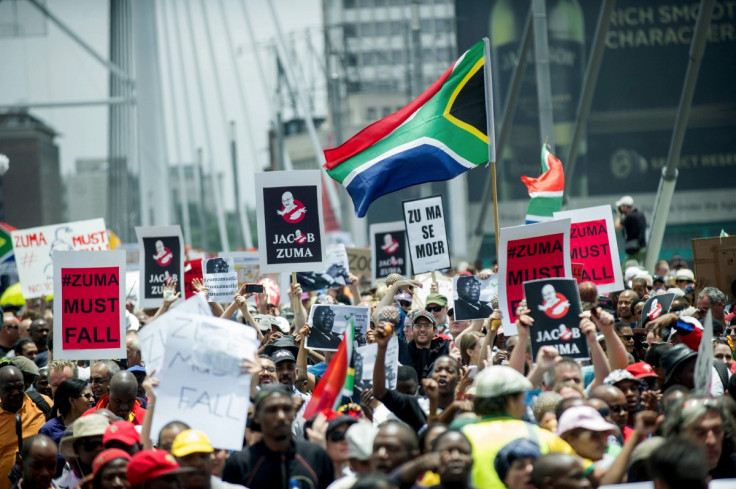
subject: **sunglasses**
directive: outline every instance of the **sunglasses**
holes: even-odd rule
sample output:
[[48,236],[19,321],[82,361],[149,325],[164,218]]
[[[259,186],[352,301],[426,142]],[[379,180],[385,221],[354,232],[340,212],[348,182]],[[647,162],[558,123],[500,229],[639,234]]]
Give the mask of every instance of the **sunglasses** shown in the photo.
[[91,393],[87,393],[85,394],[81,394],[77,397],[80,398],[84,398],[88,400],[90,400],[94,398],[94,395]]
[[426,306],[425,309],[426,311],[434,313],[435,312],[439,312],[443,309],[442,308],[441,306]]
[[90,377],[89,382],[91,384],[95,383],[98,384],[104,383],[109,381],[111,377]]
[[597,410],[601,416],[605,418],[610,416],[611,414],[611,410],[607,407],[601,407],[597,409]]
[[628,412],[629,410],[629,408],[627,404],[623,404],[625,405],[621,405],[611,406],[610,408],[612,412],[620,412],[624,411]]
[[631,341],[634,337],[633,335],[622,335],[619,337],[627,341]]
[[336,442],[342,441],[345,440],[345,431],[334,431],[330,434],[329,439],[329,441]]
[[15,330],[19,329],[19,326],[17,325],[8,325],[6,326],[10,329],[14,329]]
[[409,301],[400,300],[399,303],[401,307],[410,307],[412,303],[413,302]]

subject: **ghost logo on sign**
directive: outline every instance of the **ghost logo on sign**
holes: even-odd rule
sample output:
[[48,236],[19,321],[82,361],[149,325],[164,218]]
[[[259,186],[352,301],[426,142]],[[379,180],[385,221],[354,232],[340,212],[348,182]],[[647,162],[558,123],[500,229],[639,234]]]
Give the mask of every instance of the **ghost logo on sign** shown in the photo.
[[572,337],[572,331],[564,325],[560,325],[559,327],[560,333],[560,339],[565,340],[563,341],[568,341],[573,338]]
[[307,237],[303,234],[302,234],[300,230],[297,229],[295,232],[294,241],[298,244],[305,244],[307,240]]
[[547,284],[542,289],[543,304],[538,306],[538,309],[543,312],[549,317],[554,319],[558,319],[566,315],[570,307],[570,304],[566,297],[560,293],[556,292],[553,285]]
[[155,242],[156,253],[152,256],[159,266],[165,267],[171,264],[173,260],[173,254],[170,249],[164,246],[163,242],[160,239]]
[[659,304],[658,299],[655,298],[651,304],[649,312],[648,311],[647,315],[651,321],[652,320],[657,319],[661,314],[662,310],[662,306],[663,305]]
[[384,243],[381,245],[381,249],[388,254],[393,254],[398,250],[399,244],[397,240],[393,238],[391,233],[384,235],[383,239]]
[[301,201],[294,199],[292,192],[287,191],[282,194],[282,208],[276,212],[280,216],[288,223],[294,224],[302,221],[305,216],[307,209]]

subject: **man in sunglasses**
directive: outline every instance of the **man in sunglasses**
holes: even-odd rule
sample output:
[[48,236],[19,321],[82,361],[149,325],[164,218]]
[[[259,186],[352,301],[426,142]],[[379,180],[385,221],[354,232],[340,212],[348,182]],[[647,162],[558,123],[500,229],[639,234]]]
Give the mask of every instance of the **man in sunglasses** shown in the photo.
[[0,357],[5,357],[13,348],[13,346],[19,337],[19,320],[10,313],[6,314],[5,315],[1,307],[0,312],[3,316],[2,328],[0,330]]
[[444,334],[449,325],[448,322],[448,298],[441,294],[430,294],[427,298],[425,305],[425,310],[434,316],[436,328],[436,334]]
[[99,414],[91,414],[77,419],[72,426],[72,434],[62,437],[59,449],[60,454],[68,461],[69,467],[55,482],[60,489],[74,489],[83,477],[92,473],[92,464],[96,456],[104,450],[103,436],[110,423],[106,416]]
[[120,370],[119,366],[114,362],[110,360],[103,360],[97,362],[91,367],[89,381],[91,390],[97,401],[109,393],[109,386],[112,376],[119,372]]
[[619,442],[623,443],[625,434],[629,434],[634,431],[627,426],[629,407],[624,393],[618,388],[612,385],[602,385],[594,388],[591,392],[591,397],[605,401],[610,411],[610,417],[612,422],[618,426],[622,434]]

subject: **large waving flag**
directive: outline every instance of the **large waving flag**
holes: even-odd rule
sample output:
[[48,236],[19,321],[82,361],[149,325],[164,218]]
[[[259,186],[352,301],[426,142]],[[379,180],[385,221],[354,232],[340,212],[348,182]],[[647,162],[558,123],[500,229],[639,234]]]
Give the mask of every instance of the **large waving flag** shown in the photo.
[[354,369],[351,364],[354,335],[354,319],[351,318],[339,348],[326,370],[324,375],[317,384],[303,416],[307,419],[324,410],[336,410],[342,400],[342,396],[352,396],[354,385]]
[[[370,204],[381,196],[413,185],[434,181],[449,180],[466,171],[489,161],[489,131],[493,144],[492,96],[489,90],[486,102],[486,86],[491,84],[484,75],[489,69],[484,69],[487,38],[469,49],[434,83],[416,99],[395,113],[370,125],[339,147],[325,151],[327,173],[344,186],[351,197],[358,217],[364,217]],[[494,148],[491,144],[491,159],[495,160]],[[485,114],[491,114],[490,122]]]
[[562,201],[565,182],[563,169],[561,161],[549,151],[549,146],[545,143],[542,149],[541,157],[542,175],[537,178],[522,176],[520,180],[527,186],[530,198],[526,218],[526,224],[552,220],[554,212],[561,211]]

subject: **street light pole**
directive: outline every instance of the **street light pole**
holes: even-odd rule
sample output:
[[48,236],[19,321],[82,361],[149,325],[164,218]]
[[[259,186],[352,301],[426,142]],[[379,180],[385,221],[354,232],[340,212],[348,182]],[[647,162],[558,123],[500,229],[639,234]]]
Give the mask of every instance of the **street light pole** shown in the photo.
[[5,174],[9,169],[10,165],[10,161],[7,155],[0,153],[0,221],[4,221],[5,217],[4,212],[4,183],[3,179]]

